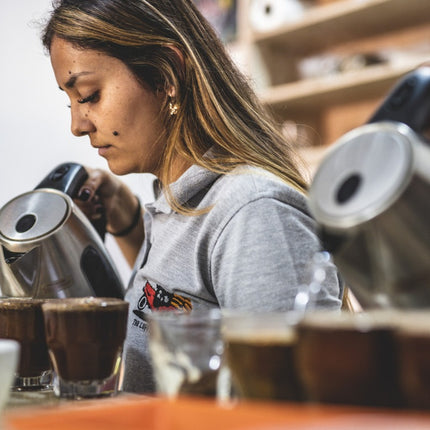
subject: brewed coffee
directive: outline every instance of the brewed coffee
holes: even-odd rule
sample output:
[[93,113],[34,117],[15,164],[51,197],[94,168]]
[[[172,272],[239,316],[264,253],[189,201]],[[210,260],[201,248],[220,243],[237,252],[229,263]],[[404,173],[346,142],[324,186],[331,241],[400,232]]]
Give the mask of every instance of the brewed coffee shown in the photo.
[[21,351],[18,369],[18,375],[21,377],[37,377],[51,368],[45,338],[45,334],[42,310],[41,306],[44,301],[42,300],[26,298],[4,298],[0,300],[0,338],[6,338],[18,340],[21,346]]
[[102,298],[90,298],[82,299],[75,299],[55,300],[45,304],[43,308],[46,332],[46,337],[50,355],[55,369],[63,381],[82,381],[103,380],[111,376],[115,371],[120,359],[126,332],[127,314],[128,304],[122,300]]
[[399,312],[395,315],[397,323],[395,335],[397,358],[398,356],[398,372],[400,385],[402,392],[405,406],[416,409],[430,409],[430,394],[429,390],[430,376],[430,316],[427,310],[413,310],[415,311]]
[[397,371],[392,327],[388,319],[382,314],[360,314],[338,313],[331,311],[320,311],[305,317],[298,327],[298,341],[295,352],[296,365],[304,388],[307,400],[314,402],[351,404],[356,405],[394,407],[400,404],[400,395],[396,377]]
[[228,339],[226,351],[227,361],[232,374],[233,385],[244,398],[299,401],[302,395],[293,360],[293,350],[295,342],[295,337],[293,333],[275,336],[267,332],[267,336],[260,335],[255,337],[233,338]]

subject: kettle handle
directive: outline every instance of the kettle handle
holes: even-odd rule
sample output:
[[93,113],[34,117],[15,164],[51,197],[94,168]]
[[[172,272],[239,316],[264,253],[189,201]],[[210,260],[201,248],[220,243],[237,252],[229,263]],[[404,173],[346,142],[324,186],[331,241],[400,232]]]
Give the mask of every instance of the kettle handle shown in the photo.
[[[88,174],[86,170],[81,164],[71,162],[67,162],[59,165],[48,174],[34,189],[49,188],[64,192],[72,198],[76,198],[79,191],[82,185],[88,177]],[[99,219],[91,221],[92,224],[100,236],[104,240],[106,232],[106,219],[104,215]]]
[[403,123],[407,125],[416,132],[421,134],[430,127],[430,66],[424,65],[407,74],[396,84],[377,110],[368,121],[368,123],[383,121],[394,121]]

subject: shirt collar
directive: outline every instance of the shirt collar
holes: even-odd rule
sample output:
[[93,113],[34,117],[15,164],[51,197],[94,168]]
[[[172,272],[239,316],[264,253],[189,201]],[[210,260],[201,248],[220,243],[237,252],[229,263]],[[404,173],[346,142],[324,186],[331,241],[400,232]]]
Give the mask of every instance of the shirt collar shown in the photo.
[[[170,185],[170,188],[173,196],[181,206],[183,205],[198,193],[216,180],[221,175],[218,173],[212,172],[202,167],[193,164],[190,168],[185,171],[177,181]],[[165,194],[159,186],[157,186],[159,191],[155,201],[152,206],[157,211],[162,212],[167,214],[173,211],[168,203]]]

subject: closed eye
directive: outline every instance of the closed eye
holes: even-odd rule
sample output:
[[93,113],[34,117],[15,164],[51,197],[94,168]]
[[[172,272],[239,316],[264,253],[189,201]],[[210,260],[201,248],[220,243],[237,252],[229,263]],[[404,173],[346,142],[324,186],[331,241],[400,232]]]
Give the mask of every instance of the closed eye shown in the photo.
[[96,91],[87,97],[78,100],[76,101],[80,104],[90,103],[93,103],[98,101],[100,97],[100,92],[98,91]]

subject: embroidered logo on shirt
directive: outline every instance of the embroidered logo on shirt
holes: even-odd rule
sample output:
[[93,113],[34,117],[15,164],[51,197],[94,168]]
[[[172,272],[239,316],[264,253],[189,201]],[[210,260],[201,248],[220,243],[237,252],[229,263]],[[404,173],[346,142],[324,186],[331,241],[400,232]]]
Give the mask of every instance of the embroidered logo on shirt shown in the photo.
[[148,308],[151,310],[181,310],[181,309],[189,311],[192,309],[192,304],[190,299],[181,296],[175,293],[171,293],[167,291],[162,287],[157,284],[155,288],[147,281],[143,289],[143,293],[138,302],[137,310],[132,311],[142,319],[142,309]]

